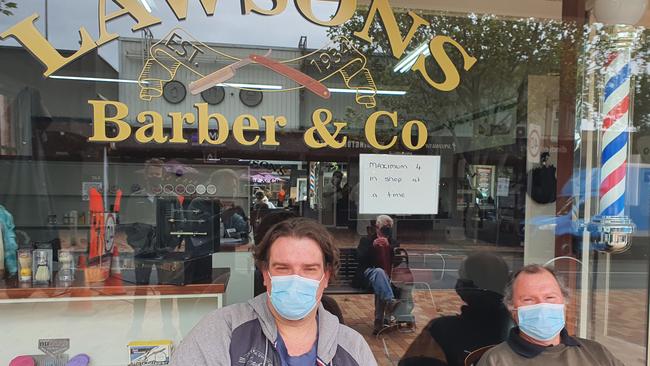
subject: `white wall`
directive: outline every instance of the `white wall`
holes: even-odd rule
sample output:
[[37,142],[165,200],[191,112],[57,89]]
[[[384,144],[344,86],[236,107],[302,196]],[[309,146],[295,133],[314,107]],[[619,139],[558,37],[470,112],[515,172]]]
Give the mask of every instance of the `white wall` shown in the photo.
[[[540,151],[552,150],[549,163],[557,166],[557,152],[553,152],[552,146],[557,146],[557,129],[553,129],[550,119],[549,109],[554,101],[559,100],[559,76],[537,76],[533,75],[528,78],[528,128],[530,132],[530,124],[540,125],[543,139]],[[555,257],[555,226],[539,226],[532,223],[536,219],[546,218],[551,220],[555,215],[557,203],[539,204],[526,195],[524,257],[524,264],[537,263],[542,264]],[[526,166],[527,172],[539,165],[539,160],[531,161],[527,159]],[[527,139],[527,149],[532,150],[531,139]],[[531,186],[530,176],[527,186]]]

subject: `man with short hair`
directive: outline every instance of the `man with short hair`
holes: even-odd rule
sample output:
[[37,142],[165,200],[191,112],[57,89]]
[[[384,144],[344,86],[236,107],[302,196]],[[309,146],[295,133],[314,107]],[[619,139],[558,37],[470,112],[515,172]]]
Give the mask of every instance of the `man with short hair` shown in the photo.
[[274,225],[256,248],[255,255],[256,263],[262,272],[267,291],[244,304],[235,304],[215,311],[204,318],[183,341],[172,356],[172,366],[231,366],[240,365],[323,366],[327,365],[344,366],[377,365],[370,348],[359,333],[341,324],[335,316],[326,311],[319,303],[330,278],[335,274],[339,264],[339,252],[331,235],[323,226],[312,220],[303,218],[293,218]]
[[605,347],[594,341],[571,337],[565,328],[565,305],[568,301],[568,291],[558,279],[553,271],[540,265],[533,264],[524,267],[516,272],[505,291],[504,300],[517,326],[511,330],[507,340],[486,352],[480,360],[478,366],[506,366],[513,365],[536,366],[573,366],[578,365],[601,366],[623,366],[622,362],[615,358]]
[[369,232],[369,236],[361,238],[357,248],[357,256],[359,260],[359,265],[356,270],[354,282],[354,287],[367,288],[371,287],[375,294],[375,316],[373,334],[378,334],[386,325],[385,318],[390,317],[399,304],[399,300],[396,297],[391,286],[390,276],[392,267],[393,250],[400,245],[392,238],[393,219],[387,215],[379,215],[376,219],[374,227],[374,232]]

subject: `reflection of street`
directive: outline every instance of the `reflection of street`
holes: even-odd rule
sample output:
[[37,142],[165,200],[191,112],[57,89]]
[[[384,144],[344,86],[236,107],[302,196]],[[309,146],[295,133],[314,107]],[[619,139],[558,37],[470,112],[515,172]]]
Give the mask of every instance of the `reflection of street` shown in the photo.
[[[439,251],[433,251],[429,250],[423,251],[407,247],[409,253],[410,267],[417,281],[426,283],[433,289],[453,289],[458,277],[458,269],[464,257],[477,250],[471,247],[452,249],[443,248]],[[648,289],[648,269],[647,260],[637,259],[618,258],[614,255],[611,260],[609,278],[611,289]],[[513,251],[497,250],[498,255],[504,259],[512,271],[523,266],[523,251]],[[603,256],[599,261],[595,262],[590,273],[591,278],[595,276],[602,281],[606,279],[605,260]],[[579,267],[575,274],[578,279],[580,275]],[[568,273],[560,272],[560,274],[566,275]]]
[[[609,272],[606,271],[606,266],[604,255],[591,265],[594,266],[590,272],[591,280],[599,280],[598,287],[601,288],[604,286],[604,280],[609,277],[610,289],[642,289],[647,290],[648,286],[648,265],[647,260],[620,259],[613,255],[610,265],[611,266]],[[580,272],[575,274],[579,279]]]
[[[648,272],[647,261],[628,259],[625,255],[611,256],[609,276],[605,275],[605,256],[600,256],[592,265],[589,281],[597,281],[595,290],[591,291],[589,296],[591,317],[595,321],[588,327],[589,337],[597,339],[615,352],[616,356],[623,360],[626,365],[640,365],[644,364],[633,358],[645,344],[645,334],[646,324],[638,319],[647,319],[647,310],[644,305],[647,300]],[[504,259],[512,272],[524,265],[524,254],[522,248],[490,248],[486,246],[473,246],[442,247],[436,250],[429,247],[412,244],[405,244],[409,254],[409,263],[415,282],[413,294],[414,307],[413,312],[418,330],[424,328],[431,319],[446,315],[459,314],[462,302],[454,290],[458,277],[458,271],[461,263],[469,254],[478,250],[492,251]],[[333,295],[342,309],[346,324],[361,333],[368,342],[377,358],[379,365],[395,365],[419,332],[394,332],[378,337],[372,335],[374,304],[372,293],[371,294]],[[571,277],[576,279],[579,286],[581,269],[579,265]],[[570,319],[575,325],[575,317],[579,311],[579,304]],[[578,291],[572,295],[578,305],[580,293],[578,285]],[[607,292],[604,284],[608,276],[610,288]],[[559,274],[568,277],[566,271]],[[577,284],[573,283],[570,287],[575,288]]]
[[[458,278],[458,270],[462,261],[471,253],[477,250],[469,247],[466,249],[452,249],[448,250],[444,249],[438,252],[428,250],[422,251],[415,249],[408,249],[410,269],[413,273],[415,282],[419,282],[418,288],[426,288],[425,283],[432,289],[448,289],[453,290]],[[510,269],[522,267],[523,263],[523,253],[514,251],[510,252],[496,253],[505,260]]]
[[[361,333],[367,341],[376,357],[379,365],[392,366],[396,364],[422,328],[432,319],[440,316],[458,314],[463,303],[453,289],[431,291],[430,295],[428,290],[415,290],[413,294],[414,298],[414,312],[417,332],[393,332],[379,338],[372,335],[373,295],[333,295],[342,310],[347,325]],[[598,329],[592,330],[594,336],[615,353],[626,365],[636,366],[645,365],[645,362],[634,358],[645,343],[645,324],[640,324],[639,319],[647,319],[644,307],[637,304],[645,304],[647,295],[646,290],[614,290],[610,295],[610,309],[616,309],[609,312],[609,324],[606,337],[602,328],[605,318],[603,310],[605,302],[605,291],[596,291],[593,296],[596,306],[594,310]],[[456,270],[450,274],[456,274]]]

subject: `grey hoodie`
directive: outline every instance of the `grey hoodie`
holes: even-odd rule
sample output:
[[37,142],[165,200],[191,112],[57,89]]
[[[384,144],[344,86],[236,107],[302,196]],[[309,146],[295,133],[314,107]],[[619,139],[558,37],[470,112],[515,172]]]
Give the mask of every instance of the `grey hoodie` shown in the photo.
[[[280,358],[275,346],[278,332],[274,319],[267,305],[267,294],[263,293],[245,303],[231,305],[213,312],[202,319],[184,339],[172,355],[171,366],[281,366]],[[323,306],[319,304],[318,317],[319,336],[317,347],[318,364],[333,366],[377,366],[376,361],[368,345],[360,334],[346,326],[339,324],[338,318],[326,311]]]

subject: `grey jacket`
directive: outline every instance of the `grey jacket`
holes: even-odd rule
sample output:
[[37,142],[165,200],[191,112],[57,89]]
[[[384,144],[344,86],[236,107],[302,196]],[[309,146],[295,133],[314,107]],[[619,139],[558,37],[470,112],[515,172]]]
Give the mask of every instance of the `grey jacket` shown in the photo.
[[[172,366],[281,366],[281,361],[275,346],[278,333],[274,319],[267,305],[267,294],[264,293],[242,304],[235,304],[215,311],[206,316],[184,339],[172,355]],[[346,326],[339,324],[337,317],[329,313],[320,304],[318,312],[319,316],[319,335],[317,347],[318,364],[333,366],[377,366],[376,361],[368,345],[360,334]]]

